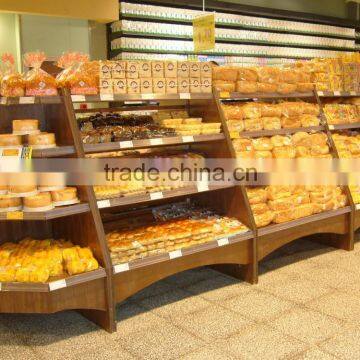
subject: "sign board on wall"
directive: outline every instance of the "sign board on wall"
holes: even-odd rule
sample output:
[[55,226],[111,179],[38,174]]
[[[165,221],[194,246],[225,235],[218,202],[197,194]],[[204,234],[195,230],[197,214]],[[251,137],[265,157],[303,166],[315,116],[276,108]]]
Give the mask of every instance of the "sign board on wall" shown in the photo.
[[193,33],[194,49],[197,53],[197,51],[211,50],[215,48],[215,17],[213,13],[209,15],[201,16],[193,20]]

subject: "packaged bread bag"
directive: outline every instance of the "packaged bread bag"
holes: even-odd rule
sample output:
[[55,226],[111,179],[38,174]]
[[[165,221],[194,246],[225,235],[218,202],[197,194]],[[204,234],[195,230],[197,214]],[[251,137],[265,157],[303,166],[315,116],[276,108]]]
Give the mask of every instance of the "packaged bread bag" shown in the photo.
[[24,96],[25,92],[25,83],[22,74],[18,73],[15,68],[15,63],[14,56],[9,53],[4,53],[1,58],[4,69],[3,76],[1,82],[1,96],[8,97],[13,97]]

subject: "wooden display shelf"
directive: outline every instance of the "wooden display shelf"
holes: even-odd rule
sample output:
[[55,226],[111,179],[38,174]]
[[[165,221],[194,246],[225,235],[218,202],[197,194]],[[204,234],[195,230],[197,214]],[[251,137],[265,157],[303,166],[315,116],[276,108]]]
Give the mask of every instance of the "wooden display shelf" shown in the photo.
[[169,199],[184,196],[196,194],[201,192],[205,192],[219,190],[234,186],[232,184],[226,185],[204,185],[200,183],[198,186],[188,186],[172,190],[160,191],[145,193],[137,195],[131,195],[106,199],[102,199],[97,201],[98,208],[101,209],[122,206],[140,204],[163,199]]
[[130,262],[125,264],[115,265],[113,278],[115,302],[120,302],[155,282],[176,273],[202,266],[211,265],[225,265],[230,266],[239,273],[243,270],[239,265],[244,265],[246,272],[252,257],[252,249],[253,233],[251,231],[231,237],[227,245],[225,240],[215,241],[177,251]]
[[34,96],[12,97],[0,97],[0,105],[25,105],[42,104],[46,105],[51,104],[60,104],[62,100],[60,95],[55,95],[57,96]]
[[178,136],[159,138],[139,140],[125,141],[104,143],[92,144],[83,144],[85,153],[93,153],[124,150],[129,150],[161,146],[178,145],[194,143],[210,142],[215,141],[220,141],[225,139],[224,134],[220,133],[221,134],[198,135]]
[[66,156],[72,155],[76,152],[73,146],[58,146],[54,148],[42,149],[33,149],[32,152],[32,157],[35,158],[50,158]]
[[354,207],[355,207],[354,216],[354,231],[357,231],[360,227],[360,204],[355,204]]
[[218,96],[222,100],[235,100],[258,99],[267,99],[296,98],[306,98],[315,97],[314,92],[309,92],[301,93],[297,92],[284,95],[285,94],[273,93],[253,93],[247,94],[236,92],[232,92],[220,91]]
[[188,93],[166,94],[151,93],[149,94],[109,94],[87,95],[71,95],[71,98],[74,103],[91,102],[112,102],[137,101],[176,100],[207,100],[212,99],[213,95],[212,93]]
[[48,282],[44,283],[35,283],[27,282],[29,283],[19,282],[4,282],[0,283],[0,291],[8,291],[31,292],[50,292],[65,288],[87,282],[101,278],[106,278],[106,273],[104,268],[100,268],[96,270],[62,278],[57,277],[52,279],[50,278]]
[[42,212],[24,212],[20,211],[0,213],[0,222],[5,220],[9,221],[16,220],[24,220],[24,221],[28,220],[37,221],[35,220],[43,221],[55,219],[69,216],[89,212],[90,210],[88,203],[82,203],[78,204],[59,207],[54,208],[54,209]]
[[329,124],[328,126],[329,130],[335,130],[333,131],[339,130],[356,129],[360,128],[360,122],[356,122],[358,123],[342,124],[333,125]]
[[313,126],[311,127],[289,128],[285,128],[270,130],[247,131],[239,132],[240,137],[257,137],[268,136],[281,135],[294,134],[294,133],[303,131],[304,132],[312,132],[325,131],[325,126]]
[[320,97],[353,97],[360,96],[360,94],[359,92],[351,91],[317,91],[317,95]]

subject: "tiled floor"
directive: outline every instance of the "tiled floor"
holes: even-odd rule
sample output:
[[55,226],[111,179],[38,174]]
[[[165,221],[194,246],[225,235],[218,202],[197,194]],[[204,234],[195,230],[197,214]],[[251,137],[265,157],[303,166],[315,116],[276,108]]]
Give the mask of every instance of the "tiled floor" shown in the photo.
[[173,276],[139,293],[117,308],[118,330],[114,335],[106,333],[73,311],[47,316],[25,315],[0,315],[0,359],[188,359],[332,359],[360,359],[360,243],[356,244],[354,252],[348,252],[322,247],[310,241],[302,240],[293,243],[261,265],[259,284],[251,286],[206,268],[197,269]]

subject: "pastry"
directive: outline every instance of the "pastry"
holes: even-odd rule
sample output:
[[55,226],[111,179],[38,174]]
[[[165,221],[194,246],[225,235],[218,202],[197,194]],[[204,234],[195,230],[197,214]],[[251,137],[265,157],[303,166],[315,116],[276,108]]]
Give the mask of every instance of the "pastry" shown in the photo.
[[63,189],[51,192],[51,196],[53,203],[54,207],[58,206],[69,205],[79,203],[79,200],[77,196],[77,188],[75,187],[67,187]]
[[17,197],[13,197],[6,195],[1,195],[0,198],[0,212],[18,211],[22,209],[22,205],[21,198]]
[[26,197],[25,196],[23,200],[24,208],[24,212],[37,212],[53,210],[54,206],[52,202],[51,194],[48,192],[43,192],[36,195]]
[[39,121],[35,119],[25,119],[23,120],[13,120],[12,122],[13,134],[18,135],[20,135],[35,134],[40,132],[39,127]]
[[16,197],[33,196],[39,193],[36,186],[34,185],[21,185],[13,186],[15,185],[10,185],[8,189],[8,194],[12,196],[12,197]]
[[0,134],[0,147],[6,147],[21,146],[22,144],[21,136],[17,135],[5,134]]
[[36,149],[43,149],[56,147],[55,136],[55,134],[51,133],[44,132],[42,133],[36,134],[32,134],[28,136],[28,145]]

